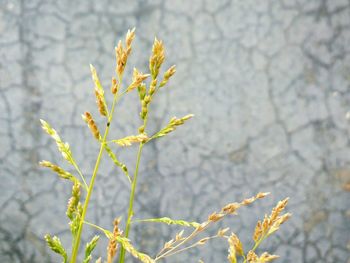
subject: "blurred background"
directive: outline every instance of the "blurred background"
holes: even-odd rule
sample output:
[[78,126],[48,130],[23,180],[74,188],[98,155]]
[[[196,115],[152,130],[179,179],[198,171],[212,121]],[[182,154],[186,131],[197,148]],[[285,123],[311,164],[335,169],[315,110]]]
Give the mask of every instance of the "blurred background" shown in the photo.
[[[148,71],[148,60],[155,35],[165,43],[167,58],[164,69],[175,63],[178,71],[166,87],[157,95],[150,110],[149,134],[163,127],[171,117],[192,113],[196,116],[177,131],[146,146],[141,162],[135,218],[149,218],[166,216],[178,219],[201,221],[228,202],[237,201],[261,191],[271,191],[271,196],[239,211],[239,215],[223,221],[242,239],[246,248],[252,246],[251,237],[257,220],[269,212],[277,201],[289,196],[292,219],[272,238],[264,243],[260,249],[281,255],[280,262],[349,262],[350,244],[350,144],[350,2],[346,0],[185,0],[151,1],[143,0],[115,1],[111,0],[87,1],[0,0],[0,252],[0,262],[60,262],[46,247],[42,237],[47,233],[59,235],[66,247],[70,247],[70,235],[65,212],[71,189],[69,183],[63,182],[49,171],[38,167],[38,162],[44,158],[73,171],[62,159],[54,143],[40,128],[39,118],[47,120],[71,146],[74,156],[88,179],[98,155],[98,146],[80,116],[86,110],[91,111],[101,128],[105,125],[96,108],[89,68],[90,62],[96,66],[110,102],[110,80],[114,73],[114,47],[130,28],[136,27],[136,37],[131,58],[128,63],[127,78],[135,65],[142,72]],[[111,230],[114,217],[122,216],[125,222],[130,187],[124,176],[106,156],[99,172],[88,215],[89,221]],[[181,229],[155,224],[133,224],[131,239],[138,249],[154,256],[161,246]],[[111,140],[135,133],[141,122],[138,115],[140,107],[136,91],[119,103],[110,135]],[[170,258],[165,262],[226,262],[227,243],[214,240],[204,247]],[[118,150],[119,157],[134,172],[136,148]],[[105,255],[106,240],[98,245],[95,254]],[[86,226],[83,240],[88,240],[95,231]]]

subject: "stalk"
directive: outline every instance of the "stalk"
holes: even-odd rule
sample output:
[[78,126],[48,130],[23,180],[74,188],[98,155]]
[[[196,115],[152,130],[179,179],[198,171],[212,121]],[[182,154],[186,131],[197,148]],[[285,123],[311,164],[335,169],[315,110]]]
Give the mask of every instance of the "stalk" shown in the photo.
[[90,199],[94,185],[96,177],[99,167],[103,151],[104,151],[105,145],[106,140],[109,132],[110,124],[112,120],[115,107],[118,98],[118,94],[115,94],[110,114],[108,118],[108,122],[107,125],[101,144],[99,152],[93,172],[90,184],[89,185],[87,195],[84,204],[82,213],[76,238],[74,239],[74,243],[72,251],[72,256],[70,262],[70,263],[74,263],[76,262],[80,244],[81,239],[81,235],[83,228],[84,222]]
[[[127,220],[125,234],[125,236],[127,239],[130,231],[131,223],[131,219],[133,215],[133,206],[136,188],[137,183],[138,173],[141,156],[142,151],[144,143],[140,143],[139,149],[138,151],[136,165],[135,172],[132,183],[132,187],[130,196],[129,201],[128,215]],[[122,247],[121,249],[119,263],[124,263],[125,257],[125,249]]]
[[[131,226],[131,221],[133,214],[133,206],[135,194],[137,183],[138,173],[141,156],[142,151],[144,144],[145,143],[140,143],[137,155],[136,166],[134,175],[132,183],[132,187],[130,195],[129,202],[128,214],[125,232],[125,237],[128,238]],[[125,255],[126,251],[122,246],[120,254],[119,263],[124,263],[125,259]],[[144,120],[144,121],[143,125],[145,129],[147,124],[148,118],[148,114],[147,114]]]

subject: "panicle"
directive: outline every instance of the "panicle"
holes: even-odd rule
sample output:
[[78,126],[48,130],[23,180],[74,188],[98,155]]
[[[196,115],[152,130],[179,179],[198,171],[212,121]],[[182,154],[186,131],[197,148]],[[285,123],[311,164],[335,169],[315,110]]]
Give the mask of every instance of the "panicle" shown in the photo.
[[233,246],[236,252],[239,256],[243,256],[244,255],[243,246],[241,242],[237,236],[236,234],[232,233],[229,238],[228,241],[230,246]]
[[44,167],[50,168],[50,169],[58,174],[60,178],[67,179],[73,181],[75,180],[75,177],[70,173],[66,171],[62,168],[48,161],[44,160],[39,163],[39,164]]
[[112,263],[113,259],[115,256],[117,252],[118,247],[117,238],[118,237],[122,235],[122,231],[119,229],[119,225],[121,220],[121,218],[116,218],[113,223],[114,225],[113,234],[109,241],[107,249],[107,263]]
[[280,257],[277,255],[272,255],[267,252],[264,252],[259,258],[260,261],[258,262],[269,262],[273,260],[277,259]]
[[99,111],[102,116],[107,116],[108,112],[107,110],[107,106],[104,95],[104,90],[101,84],[97,74],[96,70],[93,65],[90,64],[91,74],[92,74],[92,78],[95,84],[95,91],[96,101]]
[[133,30],[128,30],[125,41],[126,43],[126,47],[124,48],[121,41],[119,41],[117,47],[115,48],[116,58],[116,65],[117,63],[116,69],[116,73],[119,79],[121,79],[121,77],[124,71],[127,61],[132,49],[132,42],[135,36],[135,28],[131,29]]
[[127,32],[125,41],[126,43],[126,52],[128,56],[131,52],[131,46],[133,39],[134,41],[135,35],[135,26],[132,30],[128,30],[128,32]]
[[76,213],[77,211],[78,213],[78,207],[80,199],[81,192],[80,191],[80,183],[77,181],[76,180],[72,188],[72,195],[68,202],[66,214],[68,218],[72,221],[73,220]]
[[87,124],[94,137],[98,140],[101,140],[101,135],[97,126],[91,114],[92,113],[86,112],[82,115],[83,120],[87,123]]
[[170,78],[171,77],[175,74],[176,70],[176,66],[174,65],[170,67],[165,73],[163,79],[160,84],[159,86],[162,87],[166,85]]
[[74,161],[73,160],[72,155],[69,144],[63,142],[57,132],[45,121],[41,119],[41,122],[43,130],[47,132],[55,141],[57,145],[58,149],[61,153],[64,158],[65,159],[71,164],[73,164]]
[[256,242],[261,239],[270,235],[279,229],[280,225],[287,221],[291,216],[290,212],[283,215],[279,215],[283,212],[287,204],[289,199],[287,198],[283,200],[278,202],[277,205],[273,208],[271,213],[269,216],[265,215],[263,222],[259,221],[258,221],[255,228],[253,236],[253,240]]
[[66,252],[60,240],[57,236],[52,237],[48,234],[44,237],[47,243],[51,250],[58,254],[59,254],[62,256],[64,260],[62,261],[67,262],[68,257]]
[[236,250],[235,244],[233,242],[231,238],[228,239],[229,246],[228,253],[228,257],[227,257],[230,263],[237,263]]
[[152,138],[155,138],[162,137],[171,132],[175,130],[178,126],[182,125],[188,120],[194,116],[193,114],[189,114],[179,119],[175,117],[172,118],[166,127],[165,127],[153,136]]
[[247,255],[247,259],[248,263],[257,263],[258,261],[258,257],[253,250],[250,250]]
[[273,209],[271,213],[270,218],[271,222],[273,222],[277,219],[280,214],[285,208],[288,202],[289,198],[285,198],[284,200],[279,201],[275,207]]
[[261,221],[258,221],[255,228],[254,232],[253,237],[254,242],[257,242],[260,238],[262,234],[262,226]]
[[157,77],[159,73],[159,70],[165,59],[165,51],[163,43],[156,38],[155,38],[152,50],[152,54],[149,61],[149,66],[152,77],[152,79],[158,78]]
[[137,135],[133,135],[122,138],[123,139],[114,140],[112,141],[119,145],[124,147],[126,146],[130,146],[134,143],[145,143],[149,139],[146,134],[142,133],[141,133]]

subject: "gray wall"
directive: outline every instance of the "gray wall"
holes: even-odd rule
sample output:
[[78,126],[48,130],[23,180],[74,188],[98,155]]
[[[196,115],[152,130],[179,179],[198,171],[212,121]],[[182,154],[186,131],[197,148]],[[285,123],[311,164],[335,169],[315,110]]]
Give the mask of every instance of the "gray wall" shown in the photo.
[[[248,197],[259,191],[272,191],[272,196],[240,211],[238,216],[225,221],[242,238],[247,248],[256,220],[269,211],[275,202],[287,196],[291,198],[289,208],[294,218],[273,238],[262,247],[282,256],[281,262],[347,262],[349,257],[350,216],[349,195],[343,188],[350,179],[349,121],[350,117],[350,2],[346,0],[225,0],[113,1],[109,0],[89,1],[0,0],[0,221],[0,262],[59,262],[46,248],[41,238],[47,232],[59,235],[68,247],[70,236],[64,211],[71,187],[37,165],[39,160],[48,159],[70,169],[62,160],[54,144],[40,129],[39,118],[48,120],[71,145],[73,153],[89,179],[99,149],[79,115],[88,109],[97,117],[88,63],[94,63],[107,89],[114,67],[114,46],[130,27],[137,27],[137,35],[128,73],[135,64],[141,71],[147,71],[147,62],[154,36],[164,40],[167,50],[167,66],[176,63],[178,71],[168,88],[157,96],[151,109],[150,133],[164,125],[170,117],[193,113],[197,116],[174,134],[146,146],[142,160],[135,217],[142,218],[164,216],[199,221],[228,202]],[[106,157],[99,174],[87,219],[110,229],[114,217],[125,214],[129,192],[128,182]],[[136,93],[121,101],[112,128],[111,138],[117,138],[135,132],[140,123]],[[163,241],[169,239],[177,228],[151,225],[135,225],[131,238],[140,249],[153,255]],[[181,255],[166,262],[197,262],[199,251],[204,262],[225,262],[227,247],[225,243],[215,241],[205,248]],[[120,157],[133,169],[136,152],[134,148],[120,151]],[[98,251],[105,254],[105,242],[101,242]],[[93,233],[86,228],[85,240]]]

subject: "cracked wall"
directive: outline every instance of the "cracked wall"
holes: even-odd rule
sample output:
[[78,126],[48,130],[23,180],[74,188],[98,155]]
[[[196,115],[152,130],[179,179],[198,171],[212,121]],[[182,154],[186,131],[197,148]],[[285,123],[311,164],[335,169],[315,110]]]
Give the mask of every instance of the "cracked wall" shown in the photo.
[[[37,161],[44,159],[63,164],[54,144],[40,130],[39,117],[48,120],[72,146],[73,153],[84,171],[92,171],[98,148],[79,115],[89,109],[97,116],[89,73],[89,62],[95,65],[106,88],[114,66],[113,47],[128,28],[137,27],[137,36],[130,64],[145,71],[154,35],[164,40],[167,50],[167,66],[176,63],[178,71],[168,87],[155,101],[151,111],[151,130],[156,130],[165,124],[170,117],[193,113],[197,116],[187,125],[168,137],[147,146],[142,161],[136,212],[141,218],[165,216],[184,219],[203,220],[210,213],[228,202],[249,196],[258,191],[271,191],[273,195],[248,209],[241,210],[240,215],[227,221],[245,242],[249,241],[256,220],[269,210],[277,200],[291,196],[289,210],[294,216],[272,240],[262,247],[282,256],[281,262],[349,262],[350,228],[349,192],[350,170],[349,122],[350,116],[350,2],[346,0],[307,0],[259,1],[255,0],[135,1],[77,1],[1,0],[0,5],[0,164],[0,262],[55,262],[59,261],[46,248],[41,238],[48,232],[60,235],[68,245],[69,234],[66,223],[65,208],[70,189],[49,172],[38,168]],[[129,184],[107,159],[102,164],[88,216],[89,220],[108,228],[115,216],[124,215]],[[132,237],[142,250],[154,255],[163,240],[168,240],[176,229],[151,225],[136,225]],[[135,94],[121,102],[113,136],[118,137],[134,132],[139,123]],[[184,254],[166,262],[196,262],[199,256],[206,262],[225,262],[227,249],[225,243],[211,242],[209,247]],[[135,150],[120,152],[122,158],[131,168],[134,162]],[[98,249],[103,254],[105,250],[102,242]]]

